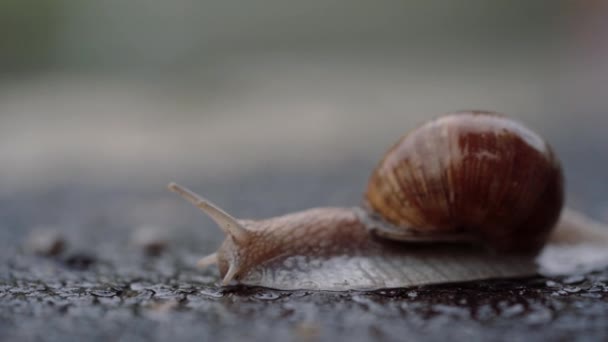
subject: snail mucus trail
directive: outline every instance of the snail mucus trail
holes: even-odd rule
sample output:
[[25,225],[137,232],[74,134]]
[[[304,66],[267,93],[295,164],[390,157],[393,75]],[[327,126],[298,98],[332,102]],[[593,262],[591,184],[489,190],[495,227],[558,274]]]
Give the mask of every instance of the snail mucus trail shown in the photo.
[[191,191],[173,183],[168,188],[190,201],[213,219],[227,236],[218,251],[200,260],[199,266],[218,265],[223,286],[234,282],[280,289],[363,290],[493,278],[528,276],[538,273],[537,255],[551,247],[572,244],[608,242],[608,233],[598,224],[569,210],[564,211],[563,176],[560,163],[549,145],[538,135],[520,123],[501,114],[491,112],[476,111],[448,114],[426,123],[405,135],[387,152],[371,175],[362,206],[352,208],[316,208],[263,220],[242,220],[234,218],[216,205]]

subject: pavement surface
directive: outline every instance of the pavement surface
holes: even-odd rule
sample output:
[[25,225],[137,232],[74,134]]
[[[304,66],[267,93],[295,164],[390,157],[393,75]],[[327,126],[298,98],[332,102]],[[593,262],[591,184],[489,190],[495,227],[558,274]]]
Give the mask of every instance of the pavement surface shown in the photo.
[[[188,204],[163,189],[165,184],[150,184],[146,187],[102,187],[64,184],[37,191],[21,192],[0,200],[0,339],[7,341],[235,341],[240,340],[325,341],[464,340],[529,341],[598,341],[608,339],[608,271],[551,279],[538,277],[362,292],[342,292],[278,291],[260,288],[218,287],[216,270],[199,271],[192,266],[197,258],[216,249],[223,236],[213,223]],[[275,168],[262,169],[222,181],[184,182],[241,217],[263,217],[318,205],[349,205],[358,203],[361,189],[353,184],[363,184],[373,163],[370,159],[303,171]],[[44,234],[53,230],[57,235]]]

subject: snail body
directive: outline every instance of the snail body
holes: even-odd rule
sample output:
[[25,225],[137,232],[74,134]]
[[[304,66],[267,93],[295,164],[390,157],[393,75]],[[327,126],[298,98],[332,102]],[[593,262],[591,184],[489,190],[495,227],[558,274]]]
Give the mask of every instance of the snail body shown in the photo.
[[[217,264],[224,285],[235,282],[281,289],[315,289],[336,290],[384,288],[491,278],[534,275],[537,269],[533,259],[545,245],[557,223],[563,206],[563,177],[560,164],[550,147],[542,138],[521,124],[500,114],[485,112],[464,112],[444,116],[423,125],[401,138],[385,155],[371,175],[362,206],[350,208],[316,208],[264,220],[238,220],[211,202],[174,183],[168,187],[189,200],[212,218],[227,235],[218,251],[200,260],[199,266]],[[567,229],[576,229],[576,224],[569,224]]]

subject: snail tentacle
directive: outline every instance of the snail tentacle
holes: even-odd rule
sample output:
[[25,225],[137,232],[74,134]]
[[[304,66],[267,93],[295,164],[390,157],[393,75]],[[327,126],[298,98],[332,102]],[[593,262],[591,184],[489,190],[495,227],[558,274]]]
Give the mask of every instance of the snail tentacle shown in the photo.
[[198,260],[196,264],[198,268],[206,268],[212,265],[216,265],[218,261],[217,253],[213,253],[211,254],[206,256]]
[[215,204],[190,190],[175,183],[170,183],[168,187],[170,190],[177,193],[192,203],[216,222],[221,229],[226,233],[227,237],[225,243],[226,247],[217,252],[202,258],[197,262],[197,267],[205,267],[213,265],[217,265],[223,277],[222,284],[227,286],[241,272],[246,268],[240,255],[243,250],[252,243],[255,237],[255,233],[245,227],[244,223],[226,212]]
[[239,269],[239,268],[236,263],[232,262],[229,265],[228,271],[227,271],[222,280],[222,285],[226,286],[227,285],[234,279]]
[[233,238],[234,242],[240,245],[245,245],[250,240],[252,233],[235,218],[210,201],[191,191],[175,183],[169,183],[168,189],[178,194],[189,201],[205,213],[216,222],[221,229],[229,236]]

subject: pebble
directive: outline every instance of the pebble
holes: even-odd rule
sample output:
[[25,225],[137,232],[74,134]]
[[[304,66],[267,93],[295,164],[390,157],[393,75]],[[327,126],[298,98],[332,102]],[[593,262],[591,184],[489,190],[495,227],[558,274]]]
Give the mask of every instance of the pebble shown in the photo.
[[167,230],[159,227],[151,226],[141,226],[134,231],[131,239],[133,244],[142,250],[147,256],[158,256],[162,254],[167,250],[168,242]]
[[35,254],[47,256],[56,256],[62,253],[66,247],[66,242],[62,235],[52,228],[41,228],[31,231],[26,240],[25,245],[25,249]]
[[95,263],[95,258],[87,253],[82,252],[78,252],[68,256],[64,261],[67,266],[73,269],[78,270],[84,270],[88,269],[91,265]]

